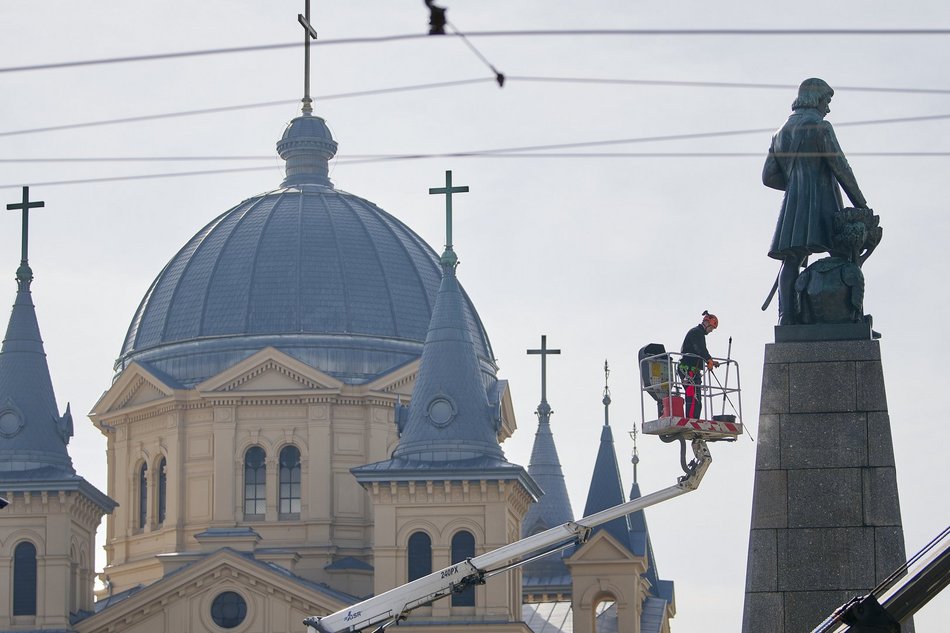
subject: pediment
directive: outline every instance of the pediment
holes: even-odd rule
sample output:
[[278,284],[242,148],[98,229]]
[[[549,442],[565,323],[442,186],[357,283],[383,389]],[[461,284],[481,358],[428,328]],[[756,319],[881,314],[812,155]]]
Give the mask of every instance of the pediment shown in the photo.
[[571,564],[584,563],[594,563],[630,561],[637,561],[641,559],[631,552],[605,530],[599,530],[582,546],[578,549],[570,559]]
[[368,383],[366,387],[369,391],[394,394],[408,397],[412,393],[418,373],[420,363],[420,359],[416,359],[406,363]]
[[344,383],[330,375],[307,365],[271,346],[256,353],[237,364],[197,385],[196,389],[200,392],[251,392],[255,393],[278,392],[298,392],[312,390],[340,390]]
[[152,619],[157,611],[174,620],[178,613],[189,619],[191,631],[219,631],[210,618],[210,607],[215,598],[223,592],[234,591],[246,602],[248,619],[257,623],[255,630],[295,630],[305,616],[332,613],[347,606],[340,595],[322,591],[315,585],[229,549],[222,549],[171,574],[119,602],[75,624],[77,633],[104,633],[120,630],[126,633],[143,633],[154,630]]
[[166,384],[138,363],[133,363],[125,369],[109,390],[103,395],[93,408],[93,414],[103,414],[145,405],[171,397],[174,393],[174,389]]

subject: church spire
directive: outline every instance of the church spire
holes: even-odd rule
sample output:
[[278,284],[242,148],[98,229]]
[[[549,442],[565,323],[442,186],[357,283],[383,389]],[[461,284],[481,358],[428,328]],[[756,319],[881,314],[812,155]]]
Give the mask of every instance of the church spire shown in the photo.
[[418,462],[456,462],[469,459],[488,458],[504,461],[504,456],[497,440],[501,419],[498,403],[490,404],[475,349],[464,318],[464,298],[456,276],[457,258],[452,247],[452,193],[468,192],[468,187],[452,186],[451,171],[446,171],[446,187],[429,189],[431,194],[446,194],[446,246],[441,259],[443,271],[442,280],[433,311],[407,416],[400,428],[401,440],[392,457]]
[[[529,508],[522,524],[522,538],[549,528],[574,520],[573,512],[549,420],[553,411],[547,400],[546,381],[546,360],[548,355],[559,355],[561,350],[547,348],[546,336],[542,334],[540,349],[527,349],[527,354],[541,356],[541,399],[536,411],[538,424],[528,470],[528,474],[535,480],[544,492],[544,496]],[[570,573],[562,559],[570,553],[563,552],[559,555],[552,555],[528,563],[523,570],[523,593],[527,595],[566,595],[570,593]]]
[[23,214],[21,263],[16,275],[18,289],[5,336],[0,349],[0,473],[22,472],[51,467],[56,475],[75,474],[65,447],[73,433],[72,417],[68,406],[63,416],[59,415],[30,289],[33,277],[28,262],[28,209],[45,206],[43,202],[29,202],[29,189],[24,186],[22,203],[6,205],[8,209],[21,210]]
[[541,355],[541,399],[536,411],[538,426],[531,455],[528,472],[545,492],[540,501],[529,509],[523,523],[522,534],[526,536],[540,530],[555,526],[574,519],[559,458],[549,420],[553,411],[547,400],[546,385],[546,356],[560,354],[561,350],[547,348],[546,335],[542,335],[540,349],[528,349],[527,355]]
[[[612,430],[609,424],[609,407],[611,400],[607,380],[609,376],[609,364],[604,362],[605,384],[602,401],[604,405],[604,424],[601,431],[601,441],[596,459],[584,512],[585,517],[600,511],[622,503],[626,500],[623,490],[619,467],[617,460]],[[595,531],[605,529],[623,545],[630,548],[630,525],[627,517],[621,517],[595,529]]]

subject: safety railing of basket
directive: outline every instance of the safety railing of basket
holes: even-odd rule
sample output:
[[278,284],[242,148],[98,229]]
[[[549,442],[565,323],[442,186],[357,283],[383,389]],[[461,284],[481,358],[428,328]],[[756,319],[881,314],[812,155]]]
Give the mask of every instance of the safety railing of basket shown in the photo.
[[712,370],[708,370],[704,359],[692,354],[684,354],[673,352],[668,352],[645,357],[640,361],[641,383],[641,420],[653,419],[646,416],[647,396],[656,402],[658,416],[662,415],[663,399],[670,396],[685,396],[687,384],[683,382],[687,375],[683,368],[691,367],[698,368],[701,381],[701,398],[702,408],[709,416],[726,414],[735,415],[737,422],[741,422],[741,383],[738,363],[734,359],[712,358],[720,365]]

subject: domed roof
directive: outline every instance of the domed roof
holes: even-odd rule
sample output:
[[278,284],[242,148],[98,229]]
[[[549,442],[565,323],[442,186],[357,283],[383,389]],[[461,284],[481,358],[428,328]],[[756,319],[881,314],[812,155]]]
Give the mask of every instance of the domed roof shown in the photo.
[[[322,119],[305,115],[292,120],[277,146],[287,165],[287,177],[280,189],[245,200],[207,224],[171,259],[149,288],[132,321],[115,369],[120,370],[135,360],[182,386],[192,386],[270,345],[349,384],[366,382],[420,356],[441,279],[440,261],[432,248],[402,222],[369,201],[334,188],[327,177],[327,161],[335,154],[336,144]],[[465,319],[483,369],[494,378],[494,360],[488,337],[469,298],[465,297]]]

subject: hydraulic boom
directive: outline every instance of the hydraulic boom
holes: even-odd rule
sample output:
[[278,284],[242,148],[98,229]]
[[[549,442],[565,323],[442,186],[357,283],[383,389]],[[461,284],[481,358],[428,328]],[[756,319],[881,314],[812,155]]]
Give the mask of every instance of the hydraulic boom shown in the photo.
[[346,609],[324,616],[313,616],[304,620],[309,633],[351,633],[375,626],[377,633],[397,622],[406,619],[411,611],[462,590],[472,585],[483,584],[488,577],[524,563],[523,558],[532,555],[536,557],[552,553],[575,543],[584,543],[594,527],[694,490],[698,487],[711,462],[711,458],[705,439],[699,437],[692,440],[693,459],[685,468],[686,473],[672,486],[602,511],[576,521],[569,522],[453,565],[365,600]]

